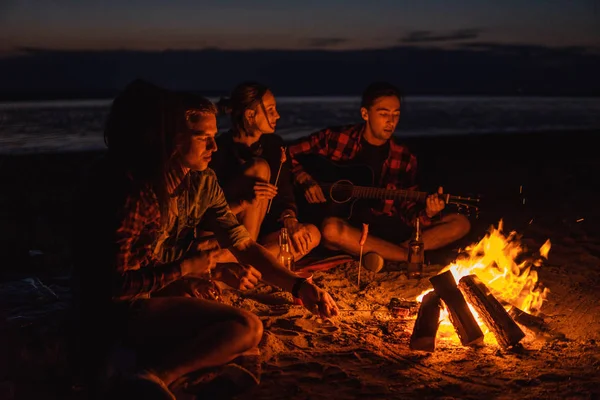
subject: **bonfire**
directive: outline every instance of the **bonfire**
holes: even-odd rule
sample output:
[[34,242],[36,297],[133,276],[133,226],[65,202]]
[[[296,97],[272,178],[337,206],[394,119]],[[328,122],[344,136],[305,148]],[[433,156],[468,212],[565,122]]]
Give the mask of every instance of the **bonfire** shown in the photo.
[[479,242],[467,247],[455,261],[441,270],[439,274],[430,279],[434,288],[425,291],[416,299],[421,305],[413,333],[411,345],[414,349],[433,351],[436,336],[459,339],[463,345],[470,345],[499,343],[502,347],[511,347],[518,343],[525,335],[515,321],[523,323],[526,319],[532,320],[538,313],[549,292],[538,280],[537,270],[547,258],[551,245],[549,239],[544,243],[536,254],[528,254],[525,247],[521,244],[521,236],[514,231],[505,236],[501,220],[496,228],[492,226],[486,236]]

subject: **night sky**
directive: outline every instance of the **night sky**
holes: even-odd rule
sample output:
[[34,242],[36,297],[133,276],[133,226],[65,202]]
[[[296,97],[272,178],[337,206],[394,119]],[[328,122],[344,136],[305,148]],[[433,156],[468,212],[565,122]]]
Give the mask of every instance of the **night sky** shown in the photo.
[[[116,90],[136,74],[172,86],[218,91],[240,79],[253,78],[279,83],[284,81],[284,75],[309,74],[300,87],[284,83],[289,94],[343,94],[343,88],[353,91],[355,85],[332,81],[330,74],[339,75],[329,64],[344,65],[347,70],[340,78],[358,80],[361,84],[373,77],[402,81],[410,77],[412,91],[426,93],[471,93],[476,87],[485,92],[553,94],[549,85],[532,84],[540,70],[550,69],[548,78],[555,80],[555,93],[569,92],[589,94],[591,76],[585,75],[599,66],[600,40],[600,2],[596,0],[560,1],[486,0],[422,1],[378,0],[373,2],[353,0],[256,1],[224,0],[211,2],[179,0],[166,1],[150,0],[111,1],[91,0],[0,0],[0,89],[11,96],[36,92]],[[466,80],[474,71],[487,75],[472,88]],[[202,79],[197,73],[203,68],[213,79]],[[433,79],[435,84],[423,82]]]

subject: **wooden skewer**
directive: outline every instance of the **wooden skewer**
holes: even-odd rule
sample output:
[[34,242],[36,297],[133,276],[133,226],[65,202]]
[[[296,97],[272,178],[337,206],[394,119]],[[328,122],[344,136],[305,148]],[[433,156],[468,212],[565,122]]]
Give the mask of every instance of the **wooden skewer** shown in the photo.
[[[286,153],[286,147],[281,147],[281,152],[280,163],[278,171],[276,177],[274,185],[277,186],[281,171],[283,163],[287,160]],[[273,199],[269,199],[268,205],[266,213],[268,214],[270,211]]]
[[363,227],[361,237],[359,242],[360,246],[359,260],[358,271],[358,280],[357,285],[360,290],[360,283],[362,264],[363,248],[367,238],[368,232],[368,224],[363,223]]

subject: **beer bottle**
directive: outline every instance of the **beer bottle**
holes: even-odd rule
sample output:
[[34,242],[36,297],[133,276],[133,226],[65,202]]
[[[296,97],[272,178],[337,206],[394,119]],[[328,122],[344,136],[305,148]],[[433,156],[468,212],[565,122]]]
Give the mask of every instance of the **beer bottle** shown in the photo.
[[294,259],[291,251],[289,235],[286,227],[281,229],[279,237],[279,246],[280,248],[278,258],[279,263],[288,269],[293,270],[294,263]]
[[412,237],[409,243],[408,252],[408,278],[420,279],[423,271],[424,261],[424,242],[423,244],[419,217],[417,217],[415,224],[415,229]]

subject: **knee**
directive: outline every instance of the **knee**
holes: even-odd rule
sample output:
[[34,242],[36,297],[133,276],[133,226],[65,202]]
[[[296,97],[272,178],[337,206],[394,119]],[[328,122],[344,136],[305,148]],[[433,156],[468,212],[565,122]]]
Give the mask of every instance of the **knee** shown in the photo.
[[247,167],[244,174],[250,176],[269,182],[271,176],[271,172],[270,167],[268,163],[265,159],[259,157],[255,157],[247,163]]
[[311,224],[306,224],[305,227],[308,231],[310,235],[311,239],[310,244],[309,244],[311,249],[312,249],[318,246],[321,240],[321,233],[317,227],[315,225]]
[[468,218],[461,214],[451,214],[444,217],[450,225],[451,225],[456,236],[462,237],[469,233],[471,228],[471,224]]
[[236,322],[240,327],[242,331],[243,339],[242,341],[247,345],[248,349],[258,346],[258,345],[262,338],[263,334],[263,325],[261,320],[254,314],[243,310],[239,310],[239,314]]
[[342,219],[335,217],[326,217],[322,224],[321,236],[324,243],[328,244],[332,244],[339,243],[342,237],[345,235],[346,225]]

